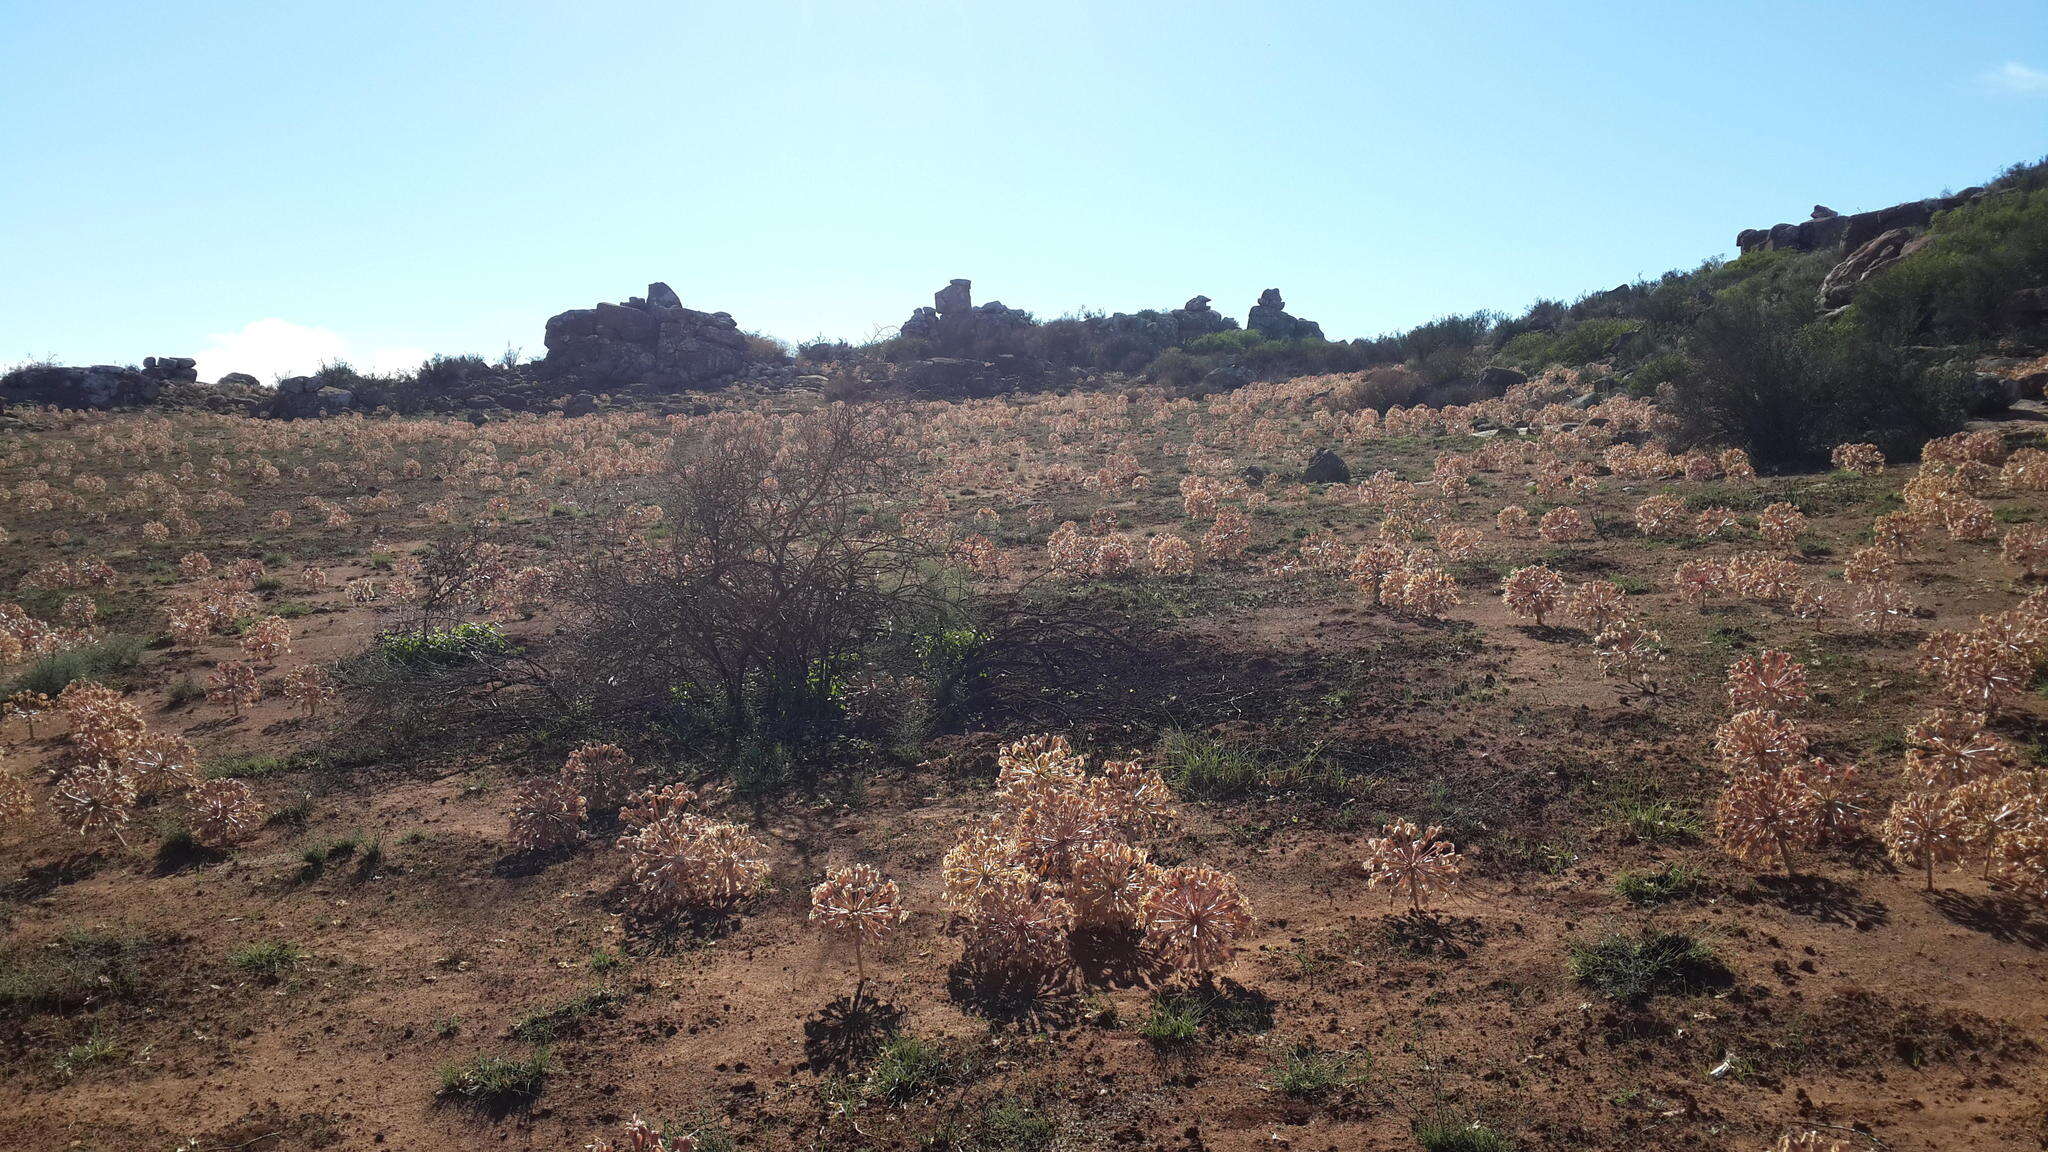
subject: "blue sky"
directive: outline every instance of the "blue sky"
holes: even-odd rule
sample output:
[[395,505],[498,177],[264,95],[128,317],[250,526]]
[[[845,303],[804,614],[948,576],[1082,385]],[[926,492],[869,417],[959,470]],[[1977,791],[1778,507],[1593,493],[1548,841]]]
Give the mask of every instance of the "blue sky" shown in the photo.
[[428,352],[539,355],[546,316],[669,281],[686,301],[780,338],[861,337],[901,319],[951,277],[1040,315],[1174,305],[1199,292],[1239,316],[1267,286],[1335,337],[1378,334],[1456,310],[1521,308],[1539,294],[1565,298],[1730,251],[1737,229],[1803,218],[1816,200],[1848,212],[1961,187],[2048,152],[2048,3],[1657,4],[1103,3],[682,2],[0,2],[0,361],[133,362],[148,354],[201,355],[203,373],[305,371],[332,355],[379,367],[406,366]]

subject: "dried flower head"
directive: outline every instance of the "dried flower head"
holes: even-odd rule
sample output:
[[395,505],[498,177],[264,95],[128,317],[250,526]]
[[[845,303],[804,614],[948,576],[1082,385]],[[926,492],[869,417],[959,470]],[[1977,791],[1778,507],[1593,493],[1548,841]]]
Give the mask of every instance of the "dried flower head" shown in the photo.
[[1141,903],[1141,917],[1147,940],[1176,969],[1205,974],[1230,959],[1238,940],[1254,926],[1249,907],[1230,874],[1199,865],[1186,865],[1165,870]]
[[1434,824],[1423,830],[1405,819],[1397,819],[1386,826],[1383,835],[1370,841],[1362,864],[1369,886],[1389,886],[1390,896],[1403,892],[1409,896],[1411,910],[1420,912],[1426,895],[1433,891],[1452,887],[1459,881],[1461,857],[1452,843],[1442,838],[1442,828]]

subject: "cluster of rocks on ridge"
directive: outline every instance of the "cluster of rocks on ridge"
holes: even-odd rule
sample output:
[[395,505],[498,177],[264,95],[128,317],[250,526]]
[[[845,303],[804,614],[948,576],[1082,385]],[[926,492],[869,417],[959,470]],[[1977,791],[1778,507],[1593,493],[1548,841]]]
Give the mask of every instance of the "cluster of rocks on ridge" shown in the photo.
[[1736,244],[1741,253],[1771,250],[1810,252],[1838,249],[1843,256],[1825,276],[1819,290],[1820,306],[1831,311],[1848,305],[1861,284],[1923,247],[1927,241],[1925,232],[1936,214],[1978,201],[1988,193],[1979,186],[1950,195],[1916,200],[1866,212],[1842,214],[1824,205],[1814,205],[1808,220],[1797,223],[1779,223],[1767,229],[1749,228],[1737,233]]
[[645,297],[633,297],[623,304],[600,303],[591,308],[567,310],[548,319],[544,337],[546,356],[533,368],[537,377],[603,392],[622,385],[639,384],[666,391],[698,388],[733,378],[750,361],[747,339],[730,313],[687,309],[667,283],[649,283]]

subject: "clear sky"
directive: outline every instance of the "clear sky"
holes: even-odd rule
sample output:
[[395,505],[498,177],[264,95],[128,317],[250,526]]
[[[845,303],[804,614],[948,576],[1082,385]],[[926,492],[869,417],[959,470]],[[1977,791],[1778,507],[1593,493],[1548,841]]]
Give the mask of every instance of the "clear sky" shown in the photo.
[[337,355],[363,366],[408,367],[428,352],[539,355],[546,316],[670,282],[685,302],[782,338],[863,337],[899,321],[951,277],[1045,319],[1078,309],[1170,307],[1199,292],[1239,317],[1266,286],[1335,337],[1379,334],[1455,310],[1519,309],[1539,294],[1566,298],[1731,251],[1737,229],[1805,218],[1815,201],[1849,212],[1965,186],[2048,151],[2048,2],[1693,3],[1035,2],[596,2],[0,0],[0,361],[135,362],[150,354],[202,356],[202,374],[304,372]]

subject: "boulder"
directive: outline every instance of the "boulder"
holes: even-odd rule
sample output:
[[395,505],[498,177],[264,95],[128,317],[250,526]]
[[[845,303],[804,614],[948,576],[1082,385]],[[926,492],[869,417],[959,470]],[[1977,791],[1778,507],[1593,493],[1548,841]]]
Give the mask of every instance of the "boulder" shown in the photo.
[[1999,314],[2001,322],[2011,328],[2024,328],[2048,324],[2048,286],[2023,289],[2015,292],[2000,304]]
[[1479,372],[1476,383],[1481,391],[1491,396],[1499,397],[1512,387],[1526,383],[1527,375],[1510,367],[1496,365],[1484,368]]
[[1880,234],[1854,250],[1825,275],[1819,289],[1819,304],[1824,309],[1834,309],[1848,304],[1861,284],[1925,246],[1930,240],[1925,234],[1917,236],[1903,228],[1897,228]]
[[1244,467],[1240,473],[1243,480],[1252,487],[1262,486],[1269,473],[1267,469],[1255,464]]
[[152,357],[145,358],[143,370],[144,374],[163,381],[193,382],[198,379],[195,360],[187,357]]
[[683,307],[667,284],[649,284],[648,295],[625,305],[601,303],[593,308],[569,310],[548,319],[544,340],[547,354],[534,368],[542,378],[576,381],[608,389],[643,383],[662,393],[728,382],[748,364],[749,348],[734,319],[726,312],[708,313]]
[[1301,477],[1303,481],[1311,483],[1348,483],[1351,478],[1351,472],[1347,464],[1331,449],[1326,448],[1317,450],[1304,468]]
[[1986,415],[2004,411],[2022,397],[2023,391],[2019,381],[1988,373],[1972,372],[1971,385],[1967,397],[1971,415]]
[[1238,370],[1225,366],[1212,369],[1204,375],[1197,387],[1196,395],[1210,395],[1237,390],[1251,383],[1249,376]]
[[1246,324],[1247,328],[1273,340],[1322,339],[1323,334],[1318,323],[1290,316],[1285,310],[1284,301],[1279,290],[1270,288],[1263,291],[1257,303],[1250,311]]
[[971,290],[971,281],[967,279],[952,279],[946,287],[939,290],[934,294],[934,311],[942,316],[957,312],[965,311],[972,307]]
[[563,404],[563,414],[567,417],[579,417],[592,414],[597,410],[598,404],[596,396],[588,391],[583,391],[570,396]]
[[1199,295],[1187,301],[1181,308],[1168,314],[1176,326],[1176,343],[1184,343],[1201,336],[1223,331],[1235,330],[1237,326],[1235,319],[1224,315],[1213,308],[1209,297]]
[[239,372],[230,372],[221,376],[217,382],[221,386],[225,387],[248,388],[260,387],[260,382],[257,378],[250,374]]

